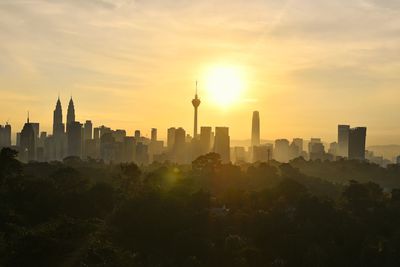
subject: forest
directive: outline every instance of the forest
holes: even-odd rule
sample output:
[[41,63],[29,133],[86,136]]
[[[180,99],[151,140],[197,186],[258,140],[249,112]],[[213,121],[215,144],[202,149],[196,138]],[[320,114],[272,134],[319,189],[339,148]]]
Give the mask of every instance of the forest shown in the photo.
[[222,163],[218,154],[212,153],[201,156],[188,165],[178,165],[168,162],[139,166],[133,163],[117,164],[106,164],[102,161],[67,158],[62,162],[32,162],[25,164],[18,161],[16,151],[4,147],[0,153],[0,266],[131,266],[148,267],[230,266],[234,267],[273,266],[400,266],[400,166],[392,165],[385,168],[366,162],[342,160],[334,162],[324,161],[307,161],[299,157],[288,163],[272,162],[234,165]]

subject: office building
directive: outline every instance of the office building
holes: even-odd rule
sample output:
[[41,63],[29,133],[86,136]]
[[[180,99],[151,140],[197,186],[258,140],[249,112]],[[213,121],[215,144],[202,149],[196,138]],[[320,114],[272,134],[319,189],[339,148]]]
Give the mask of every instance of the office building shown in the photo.
[[365,160],[365,154],[366,138],[366,134],[367,128],[365,127],[355,127],[357,128],[352,128],[349,130],[348,141],[348,155],[349,159]]
[[252,121],[252,129],[251,142],[251,146],[259,146],[260,144],[260,119],[258,110],[253,112]]
[[230,162],[230,143],[229,128],[227,127],[216,127],[215,130],[214,151],[216,153],[220,155],[223,163],[227,163]]

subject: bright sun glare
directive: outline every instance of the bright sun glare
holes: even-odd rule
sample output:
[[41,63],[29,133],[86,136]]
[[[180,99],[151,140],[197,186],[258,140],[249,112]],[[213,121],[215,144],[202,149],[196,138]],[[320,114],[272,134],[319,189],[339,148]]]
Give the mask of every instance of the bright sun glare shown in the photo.
[[205,76],[205,88],[207,92],[207,97],[213,101],[217,105],[224,107],[230,106],[239,100],[243,91],[245,86],[244,81],[243,73],[240,69],[236,67],[226,66],[219,66],[210,68],[206,71]]

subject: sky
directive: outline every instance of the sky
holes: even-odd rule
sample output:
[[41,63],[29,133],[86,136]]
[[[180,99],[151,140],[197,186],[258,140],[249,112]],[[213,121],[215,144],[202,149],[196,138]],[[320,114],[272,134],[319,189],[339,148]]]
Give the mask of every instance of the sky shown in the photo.
[[[195,92],[195,81],[198,80],[198,93],[202,102],[199,108],[199,126],[229,126],[231,139],[250,139],[252,111],[259,110],[261,119],[261,138],[268,139],[302,137],[306,139],[318,136],[328,143],[337,139],[337,124],[368,127],[367,145],[400,143],[400,2],[396,0],[254,0],[250,1],[228,0],[203,1],[175,0],[68,0],[0,0],[0,125],[9,120],[14,132],[20,131],[29,109],[31,121],[41,122],[41,130],[51,133],[52,117],[58,95],[62,100],[64,120],[69,99],[73,95],[77,121],[92,120],[95,126],[104,125],[117,129],[126,129],[130,136],[135,129],[141,129],[144,135],[149,135],[152,127],[158,128],[160,137],[165,139],[167,127],[183,127],[192,135],[193,127],[193,109],[191,102]],[[222,105],[214,98],[209,85],[211,71],[221,69],[235,69],[232,80],[240,83],[240,93],[230,105]]]

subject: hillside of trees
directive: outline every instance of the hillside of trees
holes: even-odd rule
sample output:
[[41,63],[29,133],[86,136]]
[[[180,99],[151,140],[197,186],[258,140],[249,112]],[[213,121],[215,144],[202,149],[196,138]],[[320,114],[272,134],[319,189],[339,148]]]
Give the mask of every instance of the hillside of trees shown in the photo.
[[154,163],[148,166],[138,166],[133,163],[121,164],[107,164],[94,160],[82,161],[76,158],[67,158],[62,162],[21,164],[16,158],[16,152],[10,149],[2,149],[0,153],[0,266],[137,266],[142,267],[233,266],[400,266],[400,167],[395,165],[384,168],[368,163],[352,161],[326,162],[297,159],[285,164],[276,162],[236,165],[222,164],[219,155],[211,153],[198,158],[190,165],[181,166],[169,163]]

